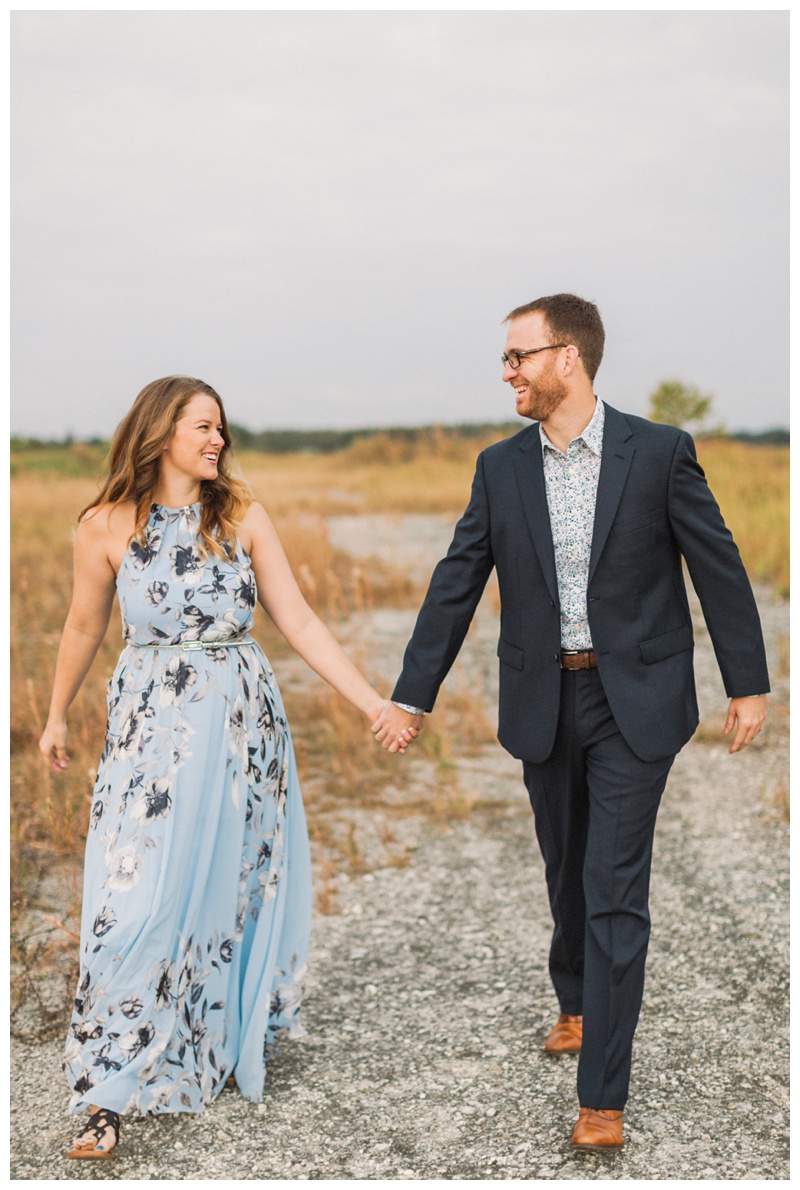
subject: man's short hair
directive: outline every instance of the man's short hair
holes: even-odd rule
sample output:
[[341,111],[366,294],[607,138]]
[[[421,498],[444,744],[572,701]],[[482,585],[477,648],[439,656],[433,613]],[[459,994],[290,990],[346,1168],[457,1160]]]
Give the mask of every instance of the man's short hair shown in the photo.
[[562,341],[577,346],[585,371],[592,382],[602,361],[605,333],[599,311],[596,305],[573,294],[563,293],[540,298],[512,310],[503,321],[510,322],[525,315],[538,311],[543,313],[549,329],[550,341],[554,343]]

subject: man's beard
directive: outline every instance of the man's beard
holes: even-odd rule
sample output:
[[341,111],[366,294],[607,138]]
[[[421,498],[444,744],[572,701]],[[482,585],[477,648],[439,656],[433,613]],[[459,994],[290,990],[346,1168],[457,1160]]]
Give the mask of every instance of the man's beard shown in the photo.
[[518,411],[524,416],[533,420],[546,421],[558,408],[563,402],[567,395],[567,389],[563,381],[551,374],[540,378],[538,382],[531,383],[525,397],[525,406]]

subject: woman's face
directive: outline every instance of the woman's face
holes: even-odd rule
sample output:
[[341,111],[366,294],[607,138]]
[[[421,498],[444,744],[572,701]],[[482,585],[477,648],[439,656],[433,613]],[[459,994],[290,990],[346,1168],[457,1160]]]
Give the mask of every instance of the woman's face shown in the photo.
[[176,424],[171,438],[161,457],[162,466],[196,480],[212,480],[217,477],[219,457],[225,445],[219,406],[211,396],[199,393],[191,397]]

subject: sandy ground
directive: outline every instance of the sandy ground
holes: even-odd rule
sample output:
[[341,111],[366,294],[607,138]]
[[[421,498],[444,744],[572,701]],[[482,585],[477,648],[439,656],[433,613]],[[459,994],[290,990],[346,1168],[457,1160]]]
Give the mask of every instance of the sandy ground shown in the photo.
[[[311,973],[303,1019],[309,1036],[279,1046],[268,1073],[264,1104],[255,1107],[228,1089],[203,1115],[126,1121],[119,1156],[110,1163],[67,1162],[61,1157],[71,1129],[60,1066],[61,1042],[13,1045],[11,1082],[12,1178],[49,1180],[298,1179],[788,1179],[788,826],[783,806],[788,787],[787,674],[788,607],[758,591],[773,672],[772,723],[757,747],[733,758],[713,730],[683,750],[671,774],[657,828],[651,902],[653,928],[644,1005],[636,1038],[624,1151],[614,1156],[574,1154],[567,1144],[577,1110],[574,1059],[546,1058],[540,1046],[558,1011],[546,971],[550,926],[543,872],[518,764],[496,745],[459,764],[460,787],[486,801],[471,817],[440,830],[418,819],[403,819],[401,841],[413,848],[409,866],[378,869],[355,879],[337,878],[338,915],[315,917]],[[426,573],[449,541],[450,526],[438,518],[337,518],[331,527],[336,543],[365,556],[391,549],[395,560]],[[457,665],[494,714],[497,619],[486,599]],[[725,702],[707,634],[695,607],[698,684],[703,724],[721,727]],[[386,675],[396,672],[414,613],[380,610],[368,628]],[[409,782],[430,781],[425,763],[410,754],[399,761]]]

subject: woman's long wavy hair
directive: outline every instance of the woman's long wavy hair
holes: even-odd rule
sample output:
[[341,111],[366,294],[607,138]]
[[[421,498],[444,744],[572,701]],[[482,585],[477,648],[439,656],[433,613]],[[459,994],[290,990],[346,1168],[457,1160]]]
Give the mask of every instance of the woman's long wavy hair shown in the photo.
[[107,462],[108,474],[98,495],[80,514],[79,520],[92,508],[116,505],[130,499],[136,503],[136,516],[133,537],[144,545],[153,494],[158,483],[160,459],[188,402],[197,394],[209,395],[219,406],[224,446],[219,455],[217,479],[201,481],[201,513],[199,535],[201,548],[216,555],[233,557],[236,549],[237,528],[245,511],[253,499],[246,482],[231,472],[232,441],[223,404],[218,394],[207,384],[191,377],[170,376],[145,385],[114,433]]

